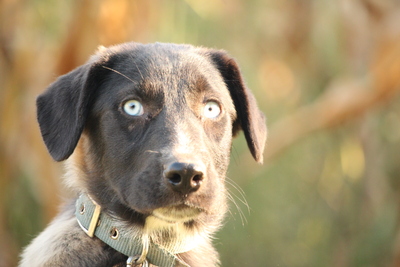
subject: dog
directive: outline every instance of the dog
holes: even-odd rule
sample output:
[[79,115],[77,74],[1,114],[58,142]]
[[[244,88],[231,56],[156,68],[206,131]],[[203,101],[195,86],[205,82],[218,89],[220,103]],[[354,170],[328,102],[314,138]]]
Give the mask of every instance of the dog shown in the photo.
[[227,209],[227,195],[224,183],[230,157],[232,140],[242,129],[251,154],[257,162],[262,163],[267,132],[264,114],[259,109],[252,93],[246,86],[236,61],[224,51],[186,45],[158,43],[152,44],[126,43],[107,48],[102,47],[83,65],[57,79],[37,99],[37,116],[44,143],[55,161],[66,161],[66,182],[76,194],[76,198],[65,204],[60,212],[44,231],[35,238],[22,254],[20,266],[193,266],[219,266],[219,256],[212,244],[212,235],[220,228]]

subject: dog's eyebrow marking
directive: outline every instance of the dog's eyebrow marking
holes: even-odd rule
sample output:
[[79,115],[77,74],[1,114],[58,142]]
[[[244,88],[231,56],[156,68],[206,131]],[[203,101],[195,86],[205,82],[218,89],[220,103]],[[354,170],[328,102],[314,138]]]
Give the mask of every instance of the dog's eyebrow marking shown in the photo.
[[135,83],[133,80],[124,74],[114,69],[104,66],[101,66],[104,68],[114,72],[120,75],[129,80],[133,83]]

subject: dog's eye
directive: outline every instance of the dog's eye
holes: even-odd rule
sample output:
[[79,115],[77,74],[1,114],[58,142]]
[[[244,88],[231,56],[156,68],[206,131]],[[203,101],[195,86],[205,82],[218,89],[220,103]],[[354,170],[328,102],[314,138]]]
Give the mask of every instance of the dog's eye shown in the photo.
[[203,114],[206,118],[208,118],[212,119],[216,118],[220,115],[221,111],[220,105],[217,102],[213,101],[208,101],[204,107]]
[[143,114],[144,113],[142,104],[139,101],[135,100],[130,100],[124,103],[126,104],[123,105],[123,109],[125,113],[131,116],[139,116]]

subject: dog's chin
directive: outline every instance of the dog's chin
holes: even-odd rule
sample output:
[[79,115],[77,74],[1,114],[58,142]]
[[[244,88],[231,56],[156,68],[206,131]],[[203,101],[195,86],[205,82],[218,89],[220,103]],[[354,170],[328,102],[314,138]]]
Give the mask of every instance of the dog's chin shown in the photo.
[[166,207],[159,208],[154,210],[151,215],[158,219],[163,221],[166,223],[174,224],[175,223],[184,223],[192,221],[196,219],[203,211],[201,208],[190,206],[183,204],[181,205]]

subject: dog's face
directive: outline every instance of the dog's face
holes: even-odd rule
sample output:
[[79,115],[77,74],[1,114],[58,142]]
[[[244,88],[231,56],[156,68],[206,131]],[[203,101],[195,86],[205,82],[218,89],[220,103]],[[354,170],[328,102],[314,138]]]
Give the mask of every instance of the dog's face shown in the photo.
[[[150,214],[166,221],[190,221],[202,213],[220,214],[224,209],[224,192],[223,181],[228,163],[232,136],[232,123],[236,118],[236,112],[228,90],[225,85],[220,74],[201,56],[194,53],[156,46],[133,50],[128,55],[117,60],[109,59],[104,83],[100,84],[96,92],[95,100],[89,114],[85,131],[85,158],[90,161],[88,173],[96,172],[87,182],[90,193],[98,198],[114,201],[142,214]],[[199,172],[198,177],[186,177],[182,172]],[[176,169],[170,175],[171,167]]]
[[181,222],[188,227],[199,227],[203,225],[218,226],[226,210],[224,180],[229,161],[232,138],[240,129],[244,131],[250,150],[257,161],[261,162],[266,135],[264,117],[259,111],[252,95],[244,85],[236,63],[223,52],[189,46],[166,44],[140,45],[132,43],[101,50],[85,65],[60,78],[38,99],[38,117],[44,140],[52,156],[59,161],[68,158],[73,152],[72,163],[77,170],[76,179],[81,191],[89,194],[105,209],[128,221],[145,225],[147,219],[154,218],[166,225]]

